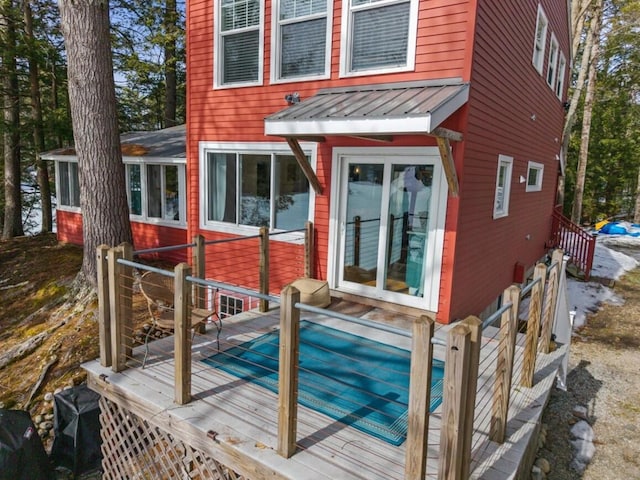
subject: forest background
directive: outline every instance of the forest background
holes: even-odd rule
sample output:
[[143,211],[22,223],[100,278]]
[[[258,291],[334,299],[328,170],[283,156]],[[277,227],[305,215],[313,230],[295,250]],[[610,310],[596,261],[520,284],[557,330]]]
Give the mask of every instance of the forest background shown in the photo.
[[[571,0],[572,58],[569,95],[566,105],[567,114],[563,142],[566,159],[559,187],[558,200],[567,216],[577,223],[590,224],[606,218],[624,218],[640,223],[640,0]],[[67,60],[60,21],[59,2],[48,0],[34,1],[0,0],[0,104],[2,108],[0,127],[0,179],[4,187],[0,192],[0,223],[4,240],[35,230],[51,231],[53,227],[51,197],[55,205],[53,165],[40,160],[40,152],[74,145],[67,71]],[[119,132],[155,130],[183,123],[185,115],[185,63],[184,0],[112,0],[100,2],[110,11],[110,36],[116,92]],[[40,201],[43,220],[35,226],[27,213]]]

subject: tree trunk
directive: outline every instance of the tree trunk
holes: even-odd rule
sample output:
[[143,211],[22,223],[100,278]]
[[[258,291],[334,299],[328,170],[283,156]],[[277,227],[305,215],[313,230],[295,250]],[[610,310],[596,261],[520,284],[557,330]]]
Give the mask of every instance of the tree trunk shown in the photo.
[[597,65],[599,54],[599,41],[600,27],[602,19],[602,6],[603,0],[597,0],[593,13],[591,31],[593,35],[587,82],[587,88],[584,103],[580,150],[579,154],[575,188],[571,218],[574,223],[580,223],[582,215],[583,199],[587,165],[592,114],[594,100],[596,88],[596,79]]
[[[563,130],[563,144],[566,153],[568,150],[569,139],[575,122],[575,116],[579,102],[583,92],[589,68],[592,48],[594,40],[594,30],[599,22],[595,21],[595,6],[593,11],[585,11],[581,18],[577,20],[576,29],[574,33],[577,37],[573,39],[574,46],[580,45],[584,33],[582,29],[585,20],[585,16],[591,14],[591,20],[582,53],[580,68],[578,72],[578,77],[570,99],[568,112],[565,118],[565,122]],[[598,0],[601,7],[601,0]]]
[[4,148],[5,206],[2,238],[7,239],[23,235],[22,216],[20,160],[20,131],[19,116],[20,112],[19,93],[16,58],[16,22],[14,18],[14,6],[12,0],[3,0],[0,6],[0,26],[4,48],[2,55],[2,68],[1,72],[3,89],[4,127],[3,138]]
[[165,68],[165,90],[164,127],[171,127],[176,125],[177,87],[176,60],[177,24],[178,18],[176,0],[166,0],[164,20],[165,32],[165,39],[164,54],[165,60],[164,64]]
[[109,10],[109,0],[59,0],[61,23],[67,53],[69,96],[74,137],[79,166],[80,202],[83,218],[83,233],[84,251],[82,272],[92,285],[96,286],[96,249],[99,244],[115,245],[132,240],[126,192],[125,171],[120,149],[110,37]]
[[639,168],[638,175],[638,180],[636,192],[636,197],[633,222],[637,224],[640,223],[640,170]]
[[33,20],[30,2],[24,0],[23,4],[25,27],[25,33],[28,44],[28,54],[29,74],[31,105],[31,114],[33,125],[33,132],[35,159],[35,163],[37,170],[37,181],[40,192],[42,219],[41,233],[51,232],[53,227],[52,212],[51,195],[47,165],[39,156],[45,149],[39,79],[39,69],[35,51],[36,47],[33,32]]

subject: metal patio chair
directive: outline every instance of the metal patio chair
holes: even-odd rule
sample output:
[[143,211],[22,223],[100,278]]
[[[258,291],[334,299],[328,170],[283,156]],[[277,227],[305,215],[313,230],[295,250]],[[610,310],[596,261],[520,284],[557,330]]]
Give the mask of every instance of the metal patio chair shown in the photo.
[[[156,329],[171,331],[175,329],[174,298],[175,291],[173,278],[153,271],[148,271],[140,277],[140,290],[147,302],[148,310],[152,324],[146,333],[144,342],[145,348],[145,353],[142,366],[144,369],[149,352],[149,340],[152,332]],[[222,326],[221,321],[215,308],[215,294],[212,310],[194,307],[190,309],[190,326],[195,334],[199,326],[213,319],[217,329],[217,341],[219,350],[219,337]]]

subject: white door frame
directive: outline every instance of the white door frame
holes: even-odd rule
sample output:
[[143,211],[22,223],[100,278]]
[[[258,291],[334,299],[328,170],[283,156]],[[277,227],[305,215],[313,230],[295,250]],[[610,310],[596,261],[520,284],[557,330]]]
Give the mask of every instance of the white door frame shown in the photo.
[[409,295],[390,292],[386,292],[383,300],[437,312],[439,296],[447,202],[448,186],[443,172],[438,147],[342,147],[334,148],[332,153],[332,170],[328,252],[327,278],[331,288],[350,293],[367,296],[367,289],[360,289],[339,284],[340,274],[341,234],[340,215],[345,199],[342,195],[343,187],[342,157],[365,156],[369,159],[379,158],[382,163],[390,157],[398,158],[398,163],[402,162],[401,157],[418,157],[433,165],[433,181],[430,207],[428,240],[424,257],[425,271],[424,297],[413,297]]

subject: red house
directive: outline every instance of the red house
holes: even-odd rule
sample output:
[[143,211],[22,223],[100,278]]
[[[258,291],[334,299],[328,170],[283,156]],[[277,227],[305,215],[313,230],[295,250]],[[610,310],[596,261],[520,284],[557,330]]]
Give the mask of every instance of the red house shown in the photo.
[[[255,234],[262,225],[277,233],[300,229],[308,219],[315,225],[315,277],[328,281],[333,294],[386,304],[390,309],[410,307],[435,314],[438,321],[446,323],[485,310],[501,292],[546,253],[562,157],[561,140],[570,53],[568,2],[527,0],[505,2],[434,0],[350,0],[193,0],[187,3],[187,93],[186,158],[127,158],[133,222],[143,225],[135,230],[137,247],[179,243],[200,233],[208,240]],[[62,240],[77,240],[78,214],[63,207],[58,215],[58,232]],[[57,162],[60,204],[71,199],[73,163]],[[302,249],[300,232],[282,235],[273,248],[289,254]],[[209,265],[208,276],[224,282],[234,268]],[[178,217],[168,218],[168,201],[176,186]],[[276,270],[289,268],[284,261],[270,267]]]

